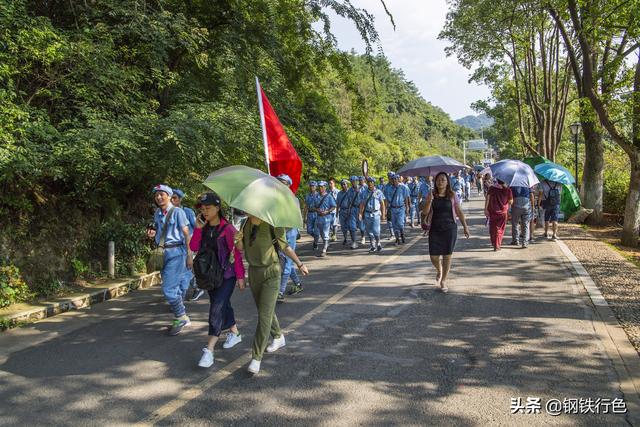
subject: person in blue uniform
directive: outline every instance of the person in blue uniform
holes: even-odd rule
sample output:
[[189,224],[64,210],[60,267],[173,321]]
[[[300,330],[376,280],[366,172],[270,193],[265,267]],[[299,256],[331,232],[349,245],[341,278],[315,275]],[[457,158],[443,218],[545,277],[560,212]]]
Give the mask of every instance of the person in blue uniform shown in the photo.
[[[303,288],[300,279],[294,266],[293,260],[282,252],[279,252],[279,256],[283,260],[282,265],[281,282],[279,292],[277,299],[277,303],[282,303],[285,299],[284,295],[290,278],[293,282],[293,286],[288,295],[293,295],[302,292]],[[297,243],[296,239],[298,234],[298,229],[294,227],[287,230],[285,236],[290,248],[295,251]],[[292,186],[292,180],[287,174],[279,174],[276,178],[288,187]]]
[[323,181],[318,182],[319,191],[319,198],[317,202],[317,216],[315,224],[316,226],[316,231],[314,237],[314,248],[317,248],[319,239],[321,238],[323,242],[323,247],[321,253],[318,255],[325,258],[330,241],[329,233],[333,217],[332,213],[336,210],[336,202],[327,190],[327,182]]
[[[387,184],[382,189],[385,200],[388,200],[391,196],[390,191],[393,191],[392,177],[396,174],[393,172],[388,172],[387,174],[388,180]],[[387,238],[392,239],[394,235],[393,230],[393,225],[391,219],[391,212],[388,206],[385,201],[385,207],[387,224],[389,237]]]
[[[331,213],[332,217],[330,231],[330,241],[333,242],[337,241],[336,234],[336,229],[339,224],[336,210]],[[329,186],[327,191],[333,198],[337,205],[337,196],[339,191],[336,187],[336,183],[334,178],[330,177],[328,181]]]
[[166,233],[163,246],[164,250],[164,260],[161,272],[163,293],[173,312],[174,320],[169,329],[169,335],[178,335],[183,328],[191,324],[185,308],[183,299],[189,285],[188,275],[186,273],[187,269],[192,269],[193,264],[192,254],[189,248],[190,239],[189,224],[183,209],[175,207],[171,204],[172,189],[166,185],[159,184],[153,188],[154,201],[158,207],[154,215],[155,229],[146,230],[148,237],[155,239],[156,245],[160,245],[165,223],[167,224]]
[[[366,243],[366,233],[365,226],[364,222],[360,220],[357,214],[357,228],[360,232],[360,236],[361,240],[360,244],[363,245]],[[367,187],[366,180],[364,176],[358,176],[358,189],[360,195]]]
[[451,175],[450,182],[451,187],[455,194],[459,203],[463,202],[464,194],[464,186],[465,184],[462,175],[461,171]]
[[[309,235],[315,239],[315,224],[317,216],[316,209],[317,211],[318,192],[316,191],[317,187],[317,181],[309,181],[309,194],[306,195],[304,199],[304,209],[303,216],[306,220],[306,230]],[[314,244],[314,250],[318,248]]]
[[[419,181],[418,190],[418,204],[420,219],[420,224],[424,223],[423,218],[422,210],[426,202],[429,194],[431,190],[430,181],[431,177],[420,177]],[[427,234],[426,230],[423,235]]]
[[375,178],[369,176],[367,179],[368,187],[360,194],[359,215],[365,224],[367,235],[369,236],[370,246],[369,252],[380,252],[382,248],[380,241],[380,229],[381,219],[385,214],[384,196],[381,190],[375,188]]
[[384,188],[386,184],[385,183],[385,177],[383,176],[381,176],[377,185],[376,186],[377,189],[384,192]]
[[[421,219],[417,217],[419,213],[418,209],[419,185],[418,176],[412,178],[408,178],[408,185],[410,196],[410,201],[409,224],[412,229],[414,227],[414,218],[418,221]],[[419,222],[415,225],[415,226],[419,226]]]
[[[187,218],[189,225],[190,236],[192,236],[196,225],[196,214],[191,208],[182,206],[182,201],[185,195],[184,191],[180,189],[174,188],[172,197],[171,198],[171,202],[173,206],[182,208]],[[188,276],[184,279],[189,281],[189,287],[194,290],[191,295],[191,301],[196,301],[204,295],[205,291],[197,287],[193,273],[191,270],[187,269],[185,274]],[[183,295],[184,298],[187,295]]]
[[385,196],[386,209],[391,209],[391,220],[396,241],[396,245],[400,245],[400,242],[405,243],[404,228],[405,218],[409,211],[409,191],[408,187],[400,182],[399,176],[394,174],[392,178],[392,186],[387,192],[390,197]]
[[349,213],[350,217],[350,224],[353,228],[353,231],[351,232],[352,240],[351,249],[357,249],[357,243],[355,239],[355,232],[358,227],[358,220],[359,208],[358,203],[360,192],[358,185],[358,176],[351,176],[350,178],[351,186],[348,191],[347,196]]
[[341,188],[336,198],[336,210],[343,236],[343,246],[348,245],[348,236],[350,235],[352,242],[355,242],[355,224],[351,225],[351,219],[352,219],[349,206],[350,202],[348,195],[349,189],[349,180],[345,179],[341,179]]

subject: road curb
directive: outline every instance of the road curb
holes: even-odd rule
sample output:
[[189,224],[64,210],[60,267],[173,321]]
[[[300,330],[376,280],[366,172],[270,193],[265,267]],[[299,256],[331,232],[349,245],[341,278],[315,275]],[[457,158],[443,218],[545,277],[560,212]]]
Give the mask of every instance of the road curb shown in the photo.
[[[595,321],[596,331],[603,339],[604,346],[620,378],[621,390],[627,397],[629,405],[631,398],[635,406],[640,406],[640,356],[631,343],[626,333],[619,323],[613,311],[595,283],[585,268],[565,243],[560,240],[555,241],[571,264],[577,280],[581,283],[589,297],[601,322],[600,328]],[[638,416],[637,412],[633,415]]]
[[88,307],[111,299],[118,298],[128,293],[137,289],[145,289],[161,283],[159,271],[158,272],[142,275],[135,278],[130,278],[101,287],[94,290],[78,293],[51,301],[46,301],[35,304],[31,308],[18,312],[6,315],[0,315],[0,330],[13,328],[20,325],[31,323],[69,311]]

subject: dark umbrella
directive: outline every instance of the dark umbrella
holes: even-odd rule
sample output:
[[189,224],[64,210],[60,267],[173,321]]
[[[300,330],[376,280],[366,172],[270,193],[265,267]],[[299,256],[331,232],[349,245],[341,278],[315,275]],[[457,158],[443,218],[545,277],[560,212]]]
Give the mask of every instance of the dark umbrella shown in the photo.
[[443,156],[428,156],[413,160],[404,165],[398,172],[401,176],[433,176],[440,172],[450,173],[454,173],[460,170],[469,168],[469,167],[449,157]]

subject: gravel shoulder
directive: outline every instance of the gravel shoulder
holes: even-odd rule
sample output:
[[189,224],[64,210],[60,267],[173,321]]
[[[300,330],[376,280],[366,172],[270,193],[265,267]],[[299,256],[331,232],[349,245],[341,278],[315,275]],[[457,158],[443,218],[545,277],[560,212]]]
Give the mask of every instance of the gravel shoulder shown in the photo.
[[571,224],[562,224],[559,234],[561,238],[582,264],[597,285],[613,311],[635,349],[640,353],[640,269],[630,262],[613,248],[579,225]]

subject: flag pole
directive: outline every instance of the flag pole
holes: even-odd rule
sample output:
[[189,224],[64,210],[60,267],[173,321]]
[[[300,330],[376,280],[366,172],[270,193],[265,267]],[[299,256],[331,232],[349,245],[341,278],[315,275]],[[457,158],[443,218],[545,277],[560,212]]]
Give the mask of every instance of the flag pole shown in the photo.
[[267,165],[267,171],[270,175],[269,154],[267,135],[266,127],[265,123],[264,110],[261,89],[258,78],[256,75],[256,87],[258,102],[260,119],[261,123],[263,139],[266,167]]

